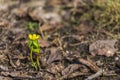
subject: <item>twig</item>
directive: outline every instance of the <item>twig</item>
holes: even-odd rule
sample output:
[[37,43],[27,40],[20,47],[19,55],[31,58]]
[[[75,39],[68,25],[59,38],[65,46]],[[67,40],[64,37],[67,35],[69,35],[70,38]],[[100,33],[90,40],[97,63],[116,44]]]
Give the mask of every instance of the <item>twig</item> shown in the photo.
[[8,56],[10,63],[12,67],[16,68],[16,66],[13,62],[11,57],[8,53]]
[[40,22],[39,25],[40,29],[39,27],[41,35],[44,41],[46,39],[44,34],[40,26]]
[[89,61],[79,57],[78,60],[79,62],[89,67],[92,71],[97,72],[98,72],[99,68],[98,66],[93,63]]
[[101,68],[98,72],[92,75],[88,76],[89,77],[84,80],[92,80],[97,77],[101,75],[102,75],[103,71]]

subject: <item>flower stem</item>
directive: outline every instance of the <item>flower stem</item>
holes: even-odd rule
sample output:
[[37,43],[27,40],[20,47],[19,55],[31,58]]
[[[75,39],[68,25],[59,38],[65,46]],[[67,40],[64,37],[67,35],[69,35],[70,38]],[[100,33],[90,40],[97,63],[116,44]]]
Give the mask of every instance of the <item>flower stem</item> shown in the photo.
[[38,54],[36,58],[36,59],[38,67],[40,66],[39,58]]
[[32,65],[34,63],[33,59],[32,54],[33,47],[31,47],[30,56],[30,58],[32,62]]

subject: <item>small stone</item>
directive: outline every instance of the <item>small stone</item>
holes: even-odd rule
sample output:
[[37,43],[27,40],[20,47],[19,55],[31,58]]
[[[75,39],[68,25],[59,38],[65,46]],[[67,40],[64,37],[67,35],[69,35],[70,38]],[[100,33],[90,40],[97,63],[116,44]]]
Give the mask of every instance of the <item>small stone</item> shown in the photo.
[[119,59],[119,57],[115,57],[115,61],[118,61]]

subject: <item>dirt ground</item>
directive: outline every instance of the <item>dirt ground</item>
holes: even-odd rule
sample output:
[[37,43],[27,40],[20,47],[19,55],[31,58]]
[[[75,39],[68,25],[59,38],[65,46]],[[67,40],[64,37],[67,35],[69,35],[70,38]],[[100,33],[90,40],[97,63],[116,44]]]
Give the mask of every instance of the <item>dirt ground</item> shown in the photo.
[[[118,0],[113,0],[110,5],[103,0],[99,1],[100,0],[0,0],[0,80],[120,80],[120,45],[120,17],[116,14],[120,11],[113,5],[120,6],[120,2],[113,2]],[[39,57],[40,63],[39,69],[37,70],[31,65],[30,54],[30,50],[28,47],[28,39],[29,41],[28,34],[36,34],[40,35],[39,41],[40,47],[40,53]],[[34,61],[36,54],[33,54]],[[101,4],[106,3],[105,6]],[[32,27],[29,26],[32,25]]]

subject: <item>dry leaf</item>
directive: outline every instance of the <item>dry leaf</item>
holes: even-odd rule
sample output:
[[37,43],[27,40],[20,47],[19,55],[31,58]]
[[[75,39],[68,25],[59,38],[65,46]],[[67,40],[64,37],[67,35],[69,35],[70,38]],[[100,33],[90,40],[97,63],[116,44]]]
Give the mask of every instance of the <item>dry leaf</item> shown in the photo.
[[81,42],[82,39],[83,41],[84,37],[85,36],[75,35],[66,35],[68,36],[63,36],[62,39],[72,38]]
[[117,50],[114,46],[117,40],[99,40],[95,42],[90,45],[89,50],[90,52],[93,56],[98,55],[104,55],[108,57],[113,56]]
[[27,11],[28,9],[29,8],[22,6],[18,8],[16,8],[11,12],[14,14],[19,17],[23,17],[27,15]]
[[45,22],[47,22],[53,24],[61,22],[61,18],[59,14],[54,12],[45,12],[45,9],[44,11],[42,7],[38,7],[33,10],[29,11],[29,13],[28,13],[30,17],[34,20],[42,21],[41,20],[41,19]]
[[116,66],[120,68],[120,60],[116,62]]
[[75,72],[70,74],[67,78],[67,79],[69,78],[72,79],[70,78],[75,78],[79,76],[83,76],[88,74],[89,73],[84,73],[77,71]]
[[13,0],[15,1],[11,0],[13,1],[10,0],[6,2],[6,0],[0,0],[0,11],[7,11],[9,8],[10,7],[14,5],[18,5],[19,1]]
[[80,65],[78,64],[72,64],[70,65],[62,71],[62,75],[65,76],[67,76],[74,72],[75,70],[79,69]]
[[51,64],[48,66],[47,71],[51,73],[56,74],[60,73],[64,68],[64,65],[60,63],[56,64],[52,63],[54,64]]
[[38,28],[40,28],[39,31],[41,29],[43,31],[49,31],[56,28],[54,27],[56,26],[52,26],[48,24],[44,24],[44,25]]
[[8,77],[0,76],[0,80],[14,80],[12,78]]
[[48,0],[49,5],[59,5],[63,2],[61,0]]
[[7,27],[9,25],[9,21],[5,20],[0,20],[0,27]]
[[61,24],[57,23],[58,24],[45,24],[40,27],[39,26],[38,33],[42,34],[40,33],[42,32],[40,31],[45,32],[49,35],[53,32],[63,27]]
[[0,60],[1,62],[5,60],[7,57],[5,54],[0,54]]
[[62,59],[61,58],[61,52],[56,48],[51,48],[50,51],[51,52],[49,57],[47,61],[47,64],[49,64],[53,62],[54,61]]
[[78,68],[79,70],[82,65],[78,64],[72,64],[70,65],[62,71],[62,75],[64,75],[60,78],[63,79],[65,79],[68,78],[66,79],[76,77],[78,76],[83,75],[85,74],[79,71],[78,72]]
[[34,20],[42,21],[41,20],[41,15],[43,12],[42,8],[40,7],[37,8],[33,10],[34,9],[31,9],[29,10],[28,15]]
[[16,66],[20,66],[21,63],[19,59],[15,62]]
[[27,57],[22,54],[18,54],[20,55],[14,56],[14,57],[19,59],[22,60],[26,58]]
[[32,77],[27,74],[29,72],[21,71],[13,71],[11,72],[2,72],[0,73],[5,76],[18,77],[22,77],[20,78],[24,77],[22,78],[27,77]]
[[15,68],[17,67],[13,62],[12,58],[11,57],[9,53],[8,55],[9,61],[11,66]]
[[93,31],[93,26],[84,24],[80,24],[78,27],[74,27],[75,30],[79,31],[79,34],[86,34]]
[[7,44],[3,41],[0,40],[0,50],[5,50],[7,48]]
[[94,74],[93,74],[89,76],[87,76],[89,77],[84,80],[93,80],[95,78],[100,77],[98,76],[102,75],[103,71],[101,68],[99,71]]
[[49,42],[42,39],[40,39],[39,42],[40,42],[40,46],[43,47],[49,47],[50,45],[50,43]]
[[3,70],[7,71],[8,70],[8,66],[0,65],[0,69]]
[[87,60],[80,58],[78,58],[78,61],[83,64],[89,67],[92,71],[97,72],[99,69],[99,67],[95,64]]

